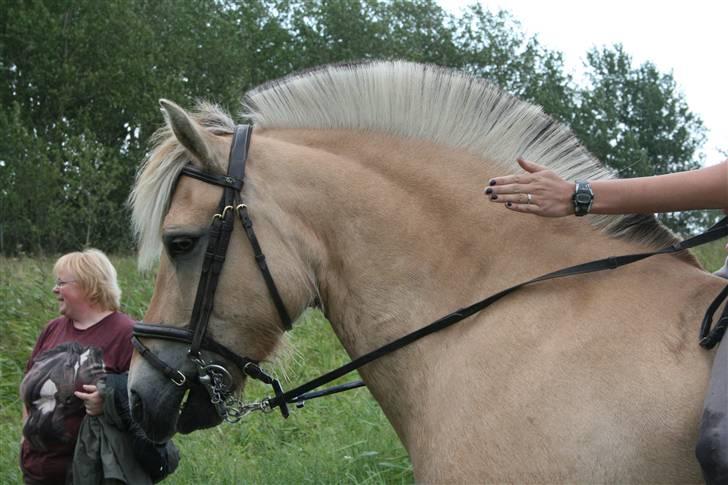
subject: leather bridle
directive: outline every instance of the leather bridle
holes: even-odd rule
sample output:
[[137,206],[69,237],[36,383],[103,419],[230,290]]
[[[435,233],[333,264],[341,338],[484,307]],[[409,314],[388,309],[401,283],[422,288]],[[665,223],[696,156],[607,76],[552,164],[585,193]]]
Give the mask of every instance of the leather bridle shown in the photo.
[[[285,418],[289,415],[288,404],[295,403],[299,408],[307,400],[363,386],[360,380],[316,391],[319,387],[343,376],[379,358],[433,333],[449,327],[481,311],[507,295],[525,286],[549,280],[618,268],[656,255],[677,253],[728,236],[728,218],[725,218],[703,233],[656,251],[610,257],[565,268],[537,277],[502,290],[471,305],[457,310],[291,390],[283,392],[279,382],[261,369],[256,360],[241,356],[206,335],[218,280],[225,258],[228,244],[234,225],[234,214],[238,215],[255,255],[255,259],[268,289],[284,329],[290,331],[291,321],[269,270],[249,216],[247,206],[241,202],[241,191],[244,184],[245,168],[252,127],[240,124],[235,128],[227,176],[221,176],[203,172],[188,164],[180,173],[224,188],[224,192],[210,228],[208,245],[205,255],[189,328],[179,328],[138,322],[134,328],[132,342],[141,356],[178,386],[189,387],[195,380],[205,387],[219,415],[228,422],[236,422],[250,412],[258,410],[268,412],[278,407]],[[212,351],[238,366],[243,374],[272,386],[275,395],[257,402],[245,403],[234,398],[232,377],[223,364],[207,362],[202,358],[201,350]],[[197,373],[191,376],[165,363],[140,341],[139,337],[174,341],[189,344],[188,358],[194,363]],[[728,286],[715,299],[706,313],[700,329],[700,346],[711,349],[722,337],[728,327],[728,305],[724,306],[721,316],[715,327],[711,328],[714,314],[728,295]]]
[[[190,165],[183,167],[181,174],[224,188],[217,213],[213,216],[189,328],[180,328],[139,322],[134,327],[132,343],[141,356],[178,386],[187,388],[196,380],[206,388],[217,411],[223,419],[234,422],[247,412],[244,404],[234,399],[232,377],[224,365],[205,361],[200,350],[211,351],[236,364],[242,373],[272,386],[276,395],[283,393],[278,381],[265,373],[258,365],[256,360],[239,355],[206,335],[218,282],[237,215],[253,250],[256,262],[273,302],[284,330],[291,330],[291,320],[267,264],[248,213],[247,205],[241,202],[241,192],[245,179],[245,167],[250,143],[252,128],[248,125],[237,125],[231,145],[227,175],[223,176],[203,172]],[[139,337],[167,340],[189,344],[188,357],[195,365],[197,372],[191,376],[167,364],[140,341]],[[284,402],[279,408],[285,417],[289,414]]]

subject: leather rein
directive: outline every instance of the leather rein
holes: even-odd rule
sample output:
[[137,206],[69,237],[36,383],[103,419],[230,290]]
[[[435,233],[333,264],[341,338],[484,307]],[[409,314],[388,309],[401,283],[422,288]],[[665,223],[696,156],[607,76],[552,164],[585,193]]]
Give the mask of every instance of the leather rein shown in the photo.
[[[728,218],[723,219],[701,234],[656,251],[610,257],[572,266],[548,273],[502,290],[469,306],[457,310],[289,391],[284,392],[278,380],[264,372],[255,360],[239,355],[206,335],[218,280],[224,263],[228,244],[235,223],[234,214],[238,215],[253,250],[258,267],[268,289],[284,329],[290,331],[292,323],[267,265],[246,206],[241,201],[241,193],[244,183],[245,167],[252,129],[249,125],[238,125],[234,133],[227,176],[221,176],[200,171],[188,164],[180,173],[225,188],[217,212],[213,218],[189,328],[179,328],[140,322],[135,325],[132,340],[133,344],[142,357],[179,387],[189,387],[194,380],[205,387],[218,414],[227,422],[236,422],[252,411],[269,412],[278,407],[284,418],[289,416],[288,403],[302,407],[307,400],[363,386],[363,381],[354,381],[316,391],[316,389],[369,363],[426,336],[451,326],[481,311],[507,295],[525,286],[553,279],[613,269],[661,254],[672,254],[714,241],[728,235]],[[221,356],[236,365],[243,374],[272,386],[274,395],[255,402],[245,403],[234,397],[233,378],[223,364],[205,361],[200,350],[208,350]],[[195,365],[196,373],[191,376],[167,364],[140,341],[139,337],[168,340],[189,344],[188,357]],[[700,345],[709,349],[718,343],[728,327],[728,304],[723,310],[721,317],[715,327],[711,329],[714,314],[728,295],[728,285],[710,305],[701,324]]]

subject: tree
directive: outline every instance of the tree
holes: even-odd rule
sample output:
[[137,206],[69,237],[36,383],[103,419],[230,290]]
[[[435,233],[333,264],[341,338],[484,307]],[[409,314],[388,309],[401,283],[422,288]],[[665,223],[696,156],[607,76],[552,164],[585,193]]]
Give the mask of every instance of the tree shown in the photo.
[[[573,128],[585,145],[604,163],[615,170],[622,177],[648,176],[698,168],[702,165],[696,153],[705,140],[705,132],[701,120],[690,111],[671,74],[661,74],[652,63],[647,62],[633,68],[632,59],[619,44],[611,48],[589,51],[587,58],[589,84],[577,93],[578,106],[574,113]],[[709,218],[703,213],[693,212],[664,215],[663,222],[675,230],[684,232],[706,224]]]
[[465,11],[460,19],[453,22],[457,27],[456,43],[461,51],[462,63],[461,68],[477,76],[489,79],[515,95],[541,105],[545,111],[560,120],[570,122],[574,107],[574,93],[571,76],[565,73],[562,54],[542,47],[535,37],[529,38],[523,33],[519,22],[507,11],[492,12],[484,9],[481,5],[475,4]]

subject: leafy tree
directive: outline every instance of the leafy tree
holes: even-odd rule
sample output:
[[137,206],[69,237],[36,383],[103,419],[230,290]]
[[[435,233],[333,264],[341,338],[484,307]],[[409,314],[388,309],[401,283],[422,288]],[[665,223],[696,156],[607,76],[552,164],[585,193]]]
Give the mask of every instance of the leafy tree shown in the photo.
[[61,233],[59,223],[54,217],[53,208],[63,201],[57,198],[58,188],[62,183],[58,166],[51,162],[53,147],[45,143],[29,129],[18,104],[13,104],[8,111],[0,111],[0,252],[5,253],[42,252],[49,247],[49,239],[51,235]]
[[[611,48],[590,51],[587,57],[589,85],[578,92],[578,107],[574,113],[573,128],[585,144],[597,157],[623,177],[648,176],[699,168],[701,163],[696,150],[704,143],[705,133],[701,120],[690,111],[671,74],[661,74],[652,63],[647,62],[635,68],[631,58],[619,44]],[[698,212],[667,214],[662,220],[675,230],[684,232],[706,224],[709,218],[706,214]]]
[[490,79],[513,94],[542,106],[546,112],[563,121],[570,121],[574,108],[574,93],[571,76],[564,73],[563,58],[561,53],[548,50],[541,46],[535,37],[529,38],[522,32],[520,24],[508,11],[491,12],[476,4],[465,11],[461,18],[454,22],[457,27],[456,43],[461,51],[462,68],[475,75]]

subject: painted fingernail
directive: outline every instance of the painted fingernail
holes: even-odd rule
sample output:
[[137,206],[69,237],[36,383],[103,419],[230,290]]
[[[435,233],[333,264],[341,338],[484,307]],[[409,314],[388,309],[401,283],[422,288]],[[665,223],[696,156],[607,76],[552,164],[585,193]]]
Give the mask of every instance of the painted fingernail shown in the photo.
[[492,194],[490,198],[491,200],[495,200],[499,197],[495,194]]
[[489,185],[491,186],[496,185],[496,181],[494,179],[490,179],[492,180],[489,180]]
[[512,207],[512,203],[511,202],[507,202],[506,205],[508,208]]
[[486,187],[485,194],[491,194],[492,192],[492,188],[488,187],[487,189]]

